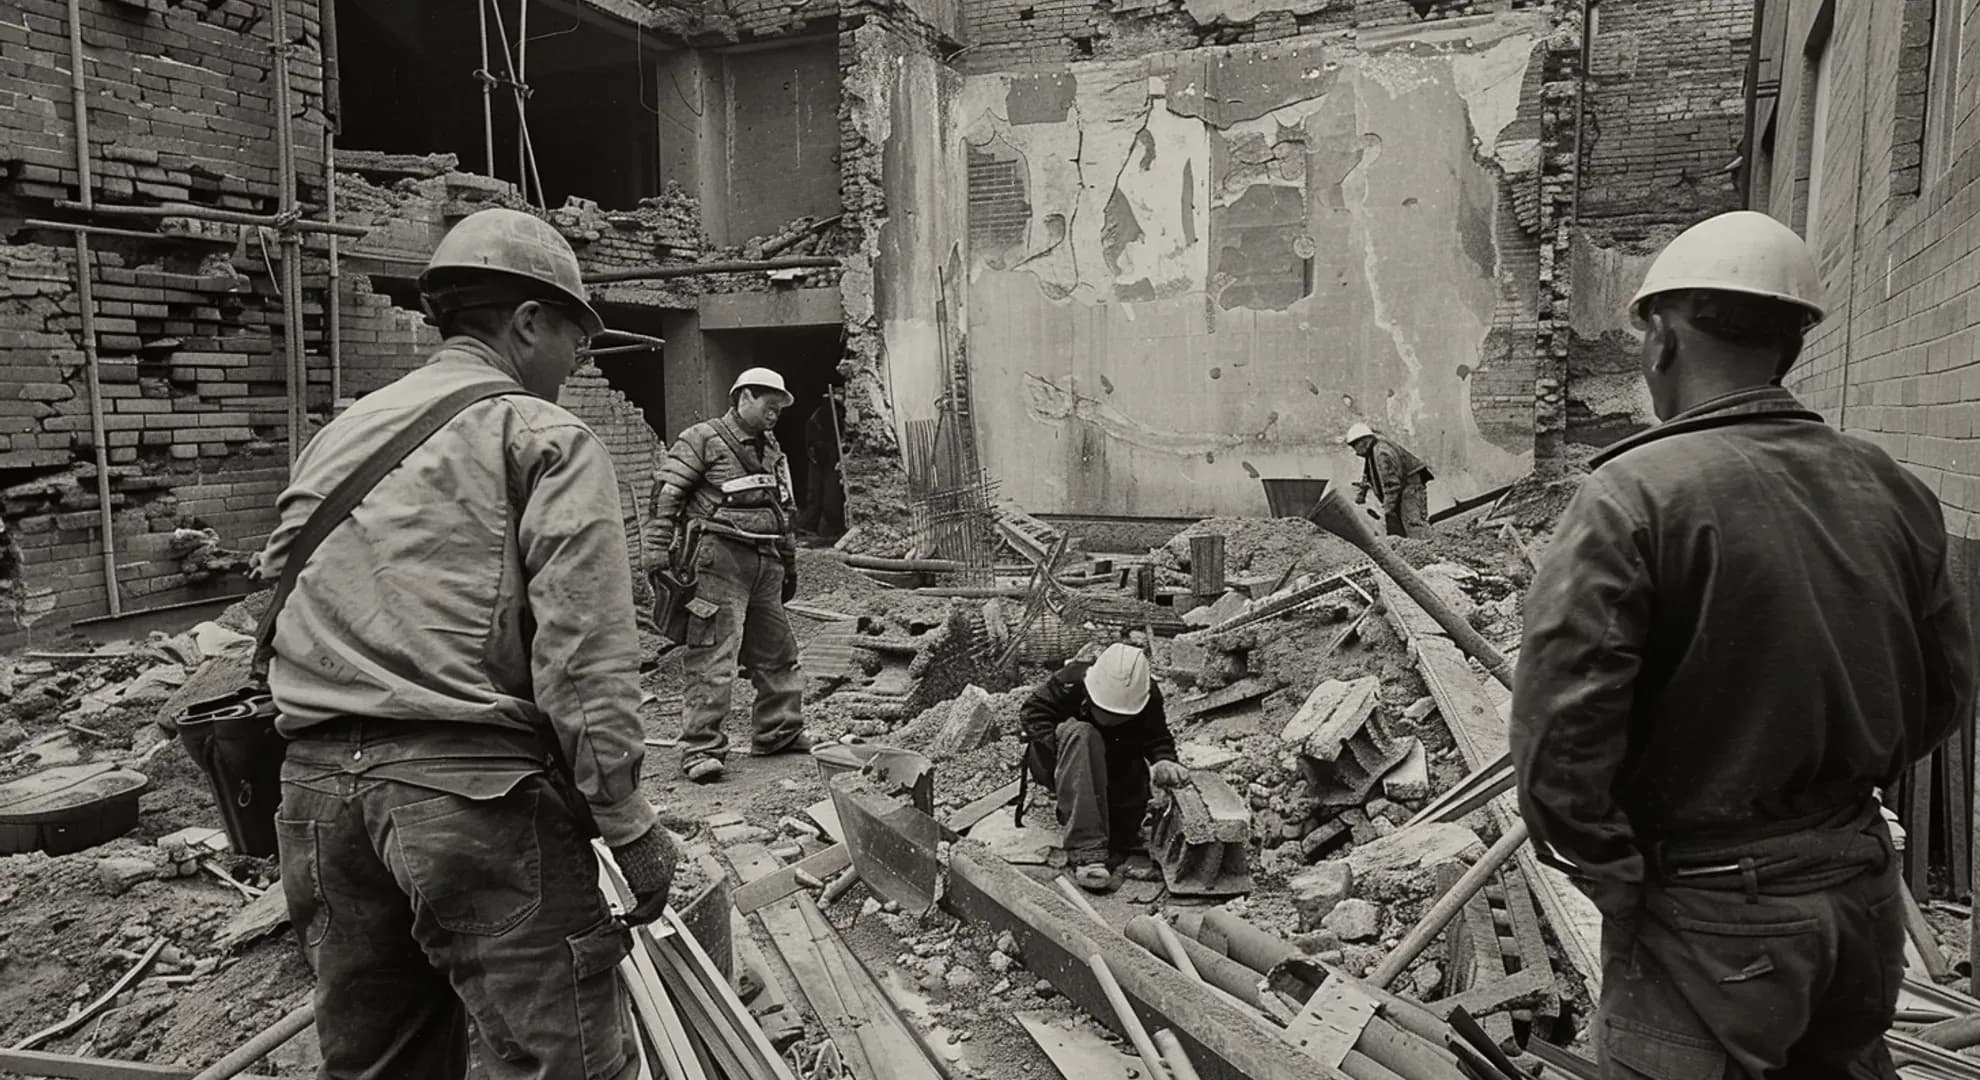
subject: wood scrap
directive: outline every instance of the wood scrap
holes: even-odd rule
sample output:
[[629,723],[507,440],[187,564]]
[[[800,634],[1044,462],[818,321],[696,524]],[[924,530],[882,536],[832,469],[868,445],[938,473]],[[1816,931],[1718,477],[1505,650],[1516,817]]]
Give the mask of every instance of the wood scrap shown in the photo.
[[154,940],[138,960],[104,993],[84,1007],[58,1023],[31,1034],[10,1048],[23,1051],[31,1050],[46,1042],[76,1029],[97,1015],[118,995],[135,982],[156,958],[167,942],[161,937]]
[[1068,1028],[1055,1023],[1049,1013],[1025,1012],[1016,1014],[1017,1021],[1066,1080],[1143,1080],[1144,1074],[1137,1066],[1137,1059],[1122,1052],[1098,1034],[1084,1028]]
[[[195,1071],[187,1066],[163,1065],[40,1051],[0,1050],[0,1073],[71,1080],[193,1080]],[[243,1074],[235,1080],[273,1080],[269,1076]]]
[[288,925],[289,914],[282,882],[278,879],[260,896],[232,916],[219,933],[217,942],[224,950],[233,951],[278,932]]
[[842,842],[817,852],[790,866],[784,866],[757,878],[746,878],[733,894],[733,902],[740,913],[750,915],[771,903],[801,891],[804,887],[798,877],[801,872],[816,880],[836,875],[851,865],[850,854]]

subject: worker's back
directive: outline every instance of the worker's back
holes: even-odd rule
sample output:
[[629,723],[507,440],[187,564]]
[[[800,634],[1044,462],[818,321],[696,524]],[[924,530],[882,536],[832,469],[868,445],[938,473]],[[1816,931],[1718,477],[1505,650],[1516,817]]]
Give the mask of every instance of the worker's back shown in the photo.
[[[1638,835],[1647,839],[1686,838],[1788,824],[1859,804],[1937,741],[1971,708],[1969,637],[1945,569],[1945,533],[1937,500],[1920,480],[1879,448],[1835,431],[1809,415],[1776,412],[1673,433],[1652,432],[1601,465],[1585,484],[1550,551],[1613,545],[1616,553],[1574,581],[1556,581],[1530,600],[1529,649],[1546,655],[1552,610],[1570,606],[1622,636],[1638,625],[1642,647],[1629,715],[1628,747],[1615,793]],[[1529,694],[1523,709],[1576,708],[1572,690],[1550,704],[1545,694]],[[1794,406],[1788,394],[1756,391]],[[1588,672],[1592,680],[1621,673]]]

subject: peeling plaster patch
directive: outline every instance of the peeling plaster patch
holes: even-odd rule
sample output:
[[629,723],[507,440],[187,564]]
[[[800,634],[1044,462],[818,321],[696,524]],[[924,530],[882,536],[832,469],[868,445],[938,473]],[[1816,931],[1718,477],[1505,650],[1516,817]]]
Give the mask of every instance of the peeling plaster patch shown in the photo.
[[1011,81],[1006,96],[1006,115],[1012,125],[1021,125],[1065,122],[1077,93],[1077,78],[1071,71],[1046,75],[1015,76]]
[[1028,414],[1035,420],[1047,424],[1079,421],[1096,428],[1111,438],[1132,445],[1178,455],[1207,454],[1257,441],[1257,436],[1237,433],[1162,431],[1130,416],[1108,403],[1085,395],[1032,372],[1023,372]]
[[1257,184],[1229,205],[1212,210],[1212,232],[1218,239],[1213,283],[1219,307],[1283,310],[1310,293],[1309,263],[1294,252],[1294,242],[1301,235],[1308,214],[1304,190],[1298,187]]
[[1222,128],[1257,119],[1286,106],[1324,96],[1335,89],[1342,63],[1317,42],[1272,50],[1256,49],[1206,50],[1164,58],[1172,68],[1166,82],[1171,89],[1165,106],[1178,116],[1200,117],[1212,127]]
[[1318,14],[1334,6],[1335,0],[1185,0],[1184,11],[1200,26],[1249,23],[1266,13],[1283,11],[1295,16]]
[[1182,191],[1181,220],[1184,232],[1185,243],[1193,246],[1199,242],[1199,234],[1196,228],[1196,203],[1195,163],[1187,160],[1184,164]]
[[[1149,106],[1106,205],[1103,252],[1120,298],[1137,300],[1176,295],[1204,288],[1209,273],[1206,246],[1194,240],[1207,232],[1209,222],[1194,220],[1209,204],[1207,181],[1182,165],[1208,155],[1209,135],[1201,120],[1177,116],[1164,107],[1159,84],[1152,86]],[[1185,227],[1181,209],[1188,205],[1193,220]]]
[[1455,55],[1450,60],[1458,94],[1466,104],[1473,134],[1485,155],[1490,157],[1500,134],[1515,118],[1518,112],[1522,86],[1532,58],[1532,40],[1516,35],[1501,41],[1484,52]]

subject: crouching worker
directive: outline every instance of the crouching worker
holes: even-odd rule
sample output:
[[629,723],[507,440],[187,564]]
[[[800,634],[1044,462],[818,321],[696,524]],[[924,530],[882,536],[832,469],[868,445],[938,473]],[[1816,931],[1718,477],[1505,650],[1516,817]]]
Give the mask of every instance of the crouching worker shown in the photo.
[[1108,855],[1142,851],[1141,828],[1151,797],[1150,783],[1166,788],[1182,786],[1189,776],[1179,763],[1159,690],[1152,685],[1148,659],[1140,648],[1117,642],[1092,661],[1072,661],[1035,690],[1020,714],[1026,742],[1025,766],[1034,781],[1055,790],[1058,821],[1065,830],[1063,842],[1077,885],[1097,892],[1112,886]]

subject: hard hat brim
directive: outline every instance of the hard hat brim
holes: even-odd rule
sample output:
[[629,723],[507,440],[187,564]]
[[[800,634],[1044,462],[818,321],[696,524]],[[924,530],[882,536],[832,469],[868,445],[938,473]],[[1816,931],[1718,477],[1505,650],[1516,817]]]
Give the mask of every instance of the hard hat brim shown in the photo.
[[1721,280],[1701,278],[1683,278],[1659,282],[1640,288],[1625,307],[1625,314],[1632,318],[1636,318],[1644,301],[1664,294],[1687,291],[1707,291],[1733,293],[1779,301],[1804,309],[1808,314],[1807,325],[1812,327],[1823,320],[1827,313],[1823,307],[1804,298],[1779,291],[1733,286]]
[[1127,712],[1107,708],[1091,700],[1089,695],[1089,705],[1095,721],[1103,726],[1115,726],[1133,719],[1146,708],[1147,702],[1144,700],[1141,706],[1131,711]]

